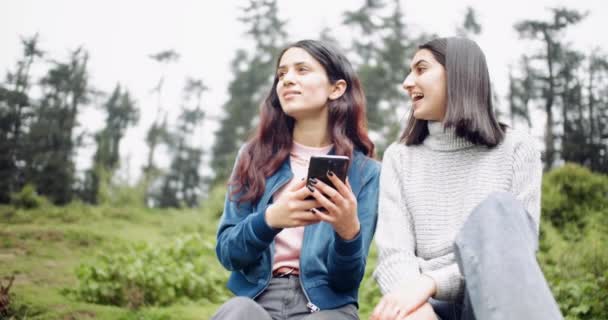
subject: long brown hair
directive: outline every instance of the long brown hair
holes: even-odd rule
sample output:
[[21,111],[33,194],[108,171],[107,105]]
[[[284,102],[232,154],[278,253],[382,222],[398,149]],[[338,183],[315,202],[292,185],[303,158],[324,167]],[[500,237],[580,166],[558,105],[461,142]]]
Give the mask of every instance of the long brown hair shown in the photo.
[[[438,62],[445,68],[447,77],[447,106],[445,118],[443,122],[444,128],[454,128],[456,135],[463,138],[476,145],[482,145],[492,148],[499,144],[504,138],[505,125],[497,121],[493,106],[489,73],[485,57],[480,47],[471,39],[451,37],[453,38],[438,38],[430,41],[418,47],[419,50],[426,49],[430,51]],[[417,145],[422,143],[429,134],[427,126],[427,120],[417,119],[413,116],[413,108],[407,124],[400,140],[407,145]]]
[[[279,79],[275,73],[272,87],[260,107],[260,119],[257,129],[239,155],[237,164],[230,181],[232,188],[231,197],[238,195],[237,202],[256,201],[264,194],[266,178],[275,173],[288,157],[292,147],[292,134],[295,123],[295,119],[285,113],[282,109],[276,90]],[[352,159],[353,152],[356,148],[369,157],[374,157],[375,148],[367,133],[366,104],[364,92],[351,64],[343,54],[326,43],[313,40],[302,40],[286,47],[280,54],[277,60],[276,69],[282,56],[288,49],[296,47],[306,51],[323,66],[331,84],[335,84],[339,80],[343,80],[348,84],[345,93],[339,98],[328,102],[328,125],[331,140],[334,145],[333,151],[337,155],[345,155]]]

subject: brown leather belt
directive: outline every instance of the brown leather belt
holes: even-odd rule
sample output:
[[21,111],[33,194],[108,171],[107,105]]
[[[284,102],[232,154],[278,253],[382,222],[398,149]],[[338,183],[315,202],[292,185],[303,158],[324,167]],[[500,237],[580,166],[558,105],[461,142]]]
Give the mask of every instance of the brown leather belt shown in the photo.
[[299,274],[299,269],[292,267],[285,266],[277,269],[273,271],[273,277],[279,277],[298,276]]

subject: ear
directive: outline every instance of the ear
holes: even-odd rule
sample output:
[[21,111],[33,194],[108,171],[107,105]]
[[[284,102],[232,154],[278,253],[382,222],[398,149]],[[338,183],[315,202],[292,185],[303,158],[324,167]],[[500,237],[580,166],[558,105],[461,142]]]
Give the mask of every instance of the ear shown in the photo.
[[341,97],[345,92],[347,88],[347,84],[345,80],[341,79],[333,83],[329,97],[330,100],[335,100]]

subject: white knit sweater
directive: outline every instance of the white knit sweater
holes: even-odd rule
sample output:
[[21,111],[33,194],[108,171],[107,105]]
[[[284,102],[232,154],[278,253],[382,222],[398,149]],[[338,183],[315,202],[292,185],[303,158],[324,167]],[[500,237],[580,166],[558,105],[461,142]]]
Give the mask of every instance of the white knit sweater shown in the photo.
[[455,237],[469,214],[486,196],[495,191],[509,191],[520,200],[538,227],[540,216],[540,191],[542,172],[540,154],[529,134],[508,128],[504,141],[492,149],[482,146],[477,146],[455,135],[453,130],[444,131],[442,124],[438,122],[429,122],[429,136],[419,146],[407,146],[402,143],[394,143],[385,151],[380,181],[379,216],[375,239],[379,254],[378,266],[373,274],[384,294],[400,286],[406,287],[409,279],[415,278],[421,273],[432,277],[437,285],[436,300],[458,300],[463,294],[464,282],[455,260],[453,245]]

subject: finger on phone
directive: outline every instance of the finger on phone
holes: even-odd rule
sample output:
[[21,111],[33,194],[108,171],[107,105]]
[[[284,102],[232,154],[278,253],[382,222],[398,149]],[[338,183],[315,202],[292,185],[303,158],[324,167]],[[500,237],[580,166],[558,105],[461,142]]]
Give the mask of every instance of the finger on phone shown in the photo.
[[347,197],[350,192],[350,188],[346,187],[348,186],[334,174],[329,174],[332,172],[328,172],[327,176],[333,184],[338,192],[344,197]]
[[[331,212],[337,210],[337,206],[325,196],[323,195],[322,190],[317,187],[321,182],[320,182],[313,188],[317,190],[316,191],[312,193],[313,197],[318,201],[320,205],[326,209]],[[330,191],[336,194],[337,194],[337,191],[336,191],[332,188],[326,185],[326,188],[332,190]]]
[[314,187],[317,189],[323,194],[327,196],[323,198],[329,197],[334,203],[339,204],[344,200],[344,198],[337,190],[326,184],[322,181],[318,179],[314,185]]
[[301,185],[299,189],[294,190],[295,194],[294,193],[295,198],[299,200],[303,200],[309,196],[313,195],[312,194],[311,190],[305,183]]

